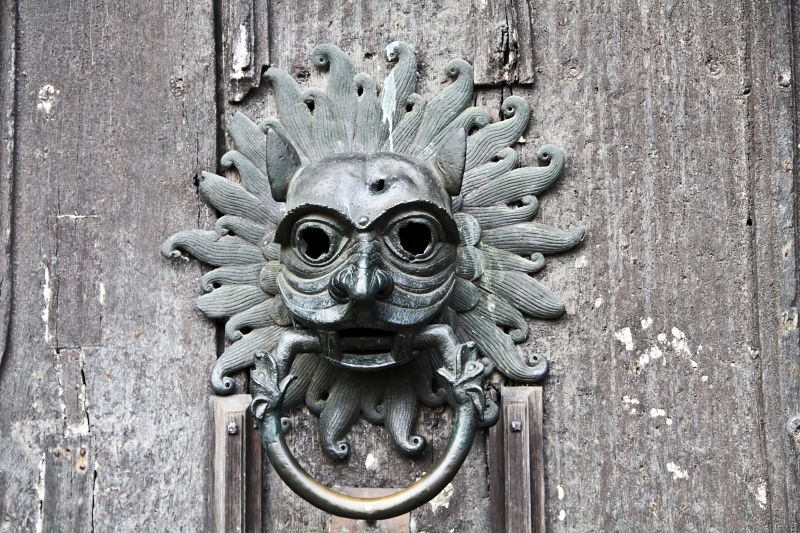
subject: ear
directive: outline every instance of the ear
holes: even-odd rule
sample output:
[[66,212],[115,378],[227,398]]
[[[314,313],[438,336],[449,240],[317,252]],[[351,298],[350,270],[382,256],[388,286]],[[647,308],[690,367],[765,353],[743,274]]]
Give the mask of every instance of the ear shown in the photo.
[[436,156],[436,165],[444,182],[445,189],[450,196],[456,196],[460,194],[465,166],[466,158],[466,134],[464,129],[460,128],[443,144]]
[[292,144],[279,132],[272,128],[267,128],[266,137],[266,163],[269,183],[274,200],[278,202],[285,202],[290,179],[300,166],[300,159]]

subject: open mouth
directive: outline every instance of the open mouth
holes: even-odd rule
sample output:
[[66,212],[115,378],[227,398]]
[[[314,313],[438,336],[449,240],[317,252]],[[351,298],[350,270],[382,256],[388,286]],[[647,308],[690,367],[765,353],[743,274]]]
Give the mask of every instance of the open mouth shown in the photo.
[[413,333],[402,333],[374,328],[347,328],[335,331],[319,331],[323,356],[338,365],[356,369],[371,370],[392,366],[405,362],[417,354],[412,348]]
[[354,353],[365,353],[384,352],[391,349],[394,341],[395,332],[380,329],[368,328],[346,328],[338,331],[342,351]]

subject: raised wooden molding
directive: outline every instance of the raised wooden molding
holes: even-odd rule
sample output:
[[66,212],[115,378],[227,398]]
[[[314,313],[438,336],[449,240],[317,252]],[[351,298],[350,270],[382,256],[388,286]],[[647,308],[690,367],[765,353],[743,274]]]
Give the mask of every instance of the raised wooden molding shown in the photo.
[[541,387],[501,387],[501,415],[498,423],[489,429],[489,467],[492,522],[497,527],[496,531],[511,533],[541,533],[545,532],[544,509],[544,474],[542,422],[543,412]]
[[248,393],[226,397],[210,396],[213,434],[212,479],[210,500],[211,522],[215,533],[241,532],[246,533],[262,533],[262,448],[258,431],[253,428],[253,420],[249,409],[251,397]]

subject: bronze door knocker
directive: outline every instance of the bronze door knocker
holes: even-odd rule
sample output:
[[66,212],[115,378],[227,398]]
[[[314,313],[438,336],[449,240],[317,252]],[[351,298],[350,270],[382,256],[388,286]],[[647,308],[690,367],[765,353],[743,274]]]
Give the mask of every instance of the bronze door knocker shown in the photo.
[[[567,251],[583,239],[584,227],[566,231],[530,221],[538,209],[537,195],[549,187],[565,166],[562,150],[547,144],[537,151],[542,166],[518,168],[518,154],[510,147],[519,140],[530,120],[530,105],[515,95],[502,103],[503,121],[492,123],[486,110],[472,106],[473,68],[463,59],[452,59],[446,69],[453,82],[428,103],[416,93],[417,60],[409,45],[398,41],[387,46],[388,61],[396,63],[378,93],[375,81],[365,73],[356,75],[346,54],[331,44],[316,46],[311,59],[316,68],[329,69],[327,90],[302,89],[291,76],[273,66],[264,73],[274,93],[278,116],[257,125],[238,113],[226,127],[235,147],[221,159],[222,168],[238,170],[239,183],[206,171],[198,191],[221,214],[214,231],[188,230],[172,236],[162,246],[165,257],[181,257],[183,251],[216,268],[203,276],[198,306],[209,318],[224,319],[229,346],[211,369],[211,386],[217,394],[233,393],[231,373],[251,366],[252,411],[268,456],[278,474],[295,492],[324,511],[349,518],[382,519],[403,514],[429,501],[451,481],[468,454],[478,427],[497,421],[498,407],[484,396],[483,379],[494,369],[517,381],[534,382],[545,375],[548,365],[542,354],[523,355],[516,345],[528,338],[526,316],[553,320],[566,312],[558,297],[531,276],[545,267],[544,254]],[[359,417],[385,426],[393,443],[406,454],[421,453],[426,441],[413,433],[418,406],[451,405],[456,415],[450,442],[434,468],[413,485],[391,496],[372,499],[349,497],[322,486],[300,467],[283,440],[290,424],[282,415],[302,402],[320,418],[320,440],[327,455],[337,460],[348,456],[347,433]]]

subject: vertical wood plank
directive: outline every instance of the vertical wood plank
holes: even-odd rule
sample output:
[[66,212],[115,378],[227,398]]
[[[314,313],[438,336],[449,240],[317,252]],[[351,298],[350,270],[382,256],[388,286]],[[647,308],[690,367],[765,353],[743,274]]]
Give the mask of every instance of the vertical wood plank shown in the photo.
[[258,432],[253,426],[253,419],[249,412],[251,396],[242,394],[227,397],[211,396],[210,403],[213,423],[213,477],[210,498],[214,531],[220,533],[238,532],[245,533],[261,533],[262,472],[262,450]]
[[544,456],[543,413],[543,406],[542,387],[530,387],[531,391],[528,397],[529,425],[530,429],[529,438],[530,447],[531,497],[531,524],[533,533],[545,533],[545,499]]
[[14,184],[13,180],[16,121],[16,45],[17,15],[16,2],[12,0],[3,0],[0,6],[0,135],[2,142],[0,148],[0,228],[4,228],[0,233],[0,363],[4,356],[10,318],[10,309],[12,292],[11,249],[11,235],[12,207]]
[[505,460],[504,431],[505,417],[503,411],[496,424],[488,429],[487,457],[488,469],[490,510],[490,521],[497,530],[504,531],[506,522],[505,509]]
[[772,531],[800,531],[800,381],[797,376],[800,365],[800,330],[797,325],[800,296],[798,281],[798,190],[800,163],[796,156],[800,151],[800,116],[798,112],[798,77],[800,73],[798,25],[800,18],[796,2],[776,0],[765,2],[748,2],[750,21],[748,36],[749,54],[748,106],[751,160],[750,173],[752,197],[751,217],[754,230],[754,275],[757,279],[756,303],[758,310],[759,344],[753,347],[755,364],[760,367],[759,416],[764,428],[764,444],[769,467],[768,476],[759,477],[760,505],[769,511]]
[[43,517],[41,531],[45,533],[89,533],[93,531],[92,517],[94,473],[94,456],[91,436],[83,435],[65,438],[48,449],[44,458],[44,473],[42,511]]
[[[248,404],[245,414],[243,429],[245,430],[246,441],[245,446],[245,455],[247,459],[245,475],[245,513],[246,533],[263,533],[263,499],[265,492],[264,481],[264,462],[268,462],[264,454],[260,433],[254,426],[254,420]],[[252,397],[247,395],[249,403]]]
[[529,533],[531,529],[531,484],[530,431],[528,403],[525,396],[514,394],[515,398],[508,398],[508,386],[503,391],[503,404],[505,451],[505,533]]
[[[535,88],[511,87],[513,93],[535,103],[532,122],[519,153],[524,164],[536,164],[536,150],[547,142],[561,146],[567,158],[564,174],[540,199],[538,222],[564,227],[585,224],[588,229],[582,246],[549,259],[546,269],[535,276],[564,300],[568,314],[559,322],[534,321],[522,353],[547,352],[550,374],[543,389],[548,415],[544,418],[547,528],[551,531],[770,531],[768,465],[760,402],[759,334],[755,258],[753,202],[765,210],[776,170],[751,174],[750,125],[772,121],[772,111],[761,104],[749,110],[756,88],[749,83],[749,58],[757,54],[775,81],[776,70],[769,53],[749,48],[750,33],[773,32],[783,20],[752,22],[750,2],[623,2],[531,0],[536,76]],[[763,197],[753,199],[752,179],[763,184]],[[764,288],[775,285],[778,273],[763,276]],[[776,416],[773,428],[786,424]],[[760,9],[774,10],[769,1]]]
[[505,81],[509,84],[532,84],[535,80],[535,69],[533,48],[536,38],[533,34],[531,21],[534,15],[531,9],[530,0],[511,0],[508,7],[509,27],[509,58],[507,63],[514,63],[513,76],[509,76]]
[[[192,299],[200,293],[198,262],[168,262],[159,256],[162,241],[177,231],[206,224],[211,215],[198,196],[193,182],[200,169],[215,169],[216,148],[214,28],[212,0],[166,4],[152,0],[130,3],[96,0],[44,4],[35,0],[17,1],[18,17],[16,136],[12,241],[13,286],[12,321],[0,374],[0,465],[6,485],[0,513],[12,531],[34,531],[43,526],[42,461],[52,440],[78,428],[92,435],[94,459],[87,466],[95,490],[91,515],[96,531],[208,530],[205,510],[197,495],[206,493],[208,478],[208,371],[215,357],[214,327],[194,310]],[[61,402],[85,383],[85,403]],[[67,349],[83,352],[83,368],[74,367]]]
[[530,19],[524,17],[529,11],[528,0],[497,0],[465,3],[452,0],[434,3],[417,0],[381,2],[370,0],[347,1],[341,0],[312,0],[303,4],[302,13],[295,4],[284,2],[269,2],[270,63],[319,88],[323,75],[310,65],[310,52],[316,44],[332,42],[346,51],[350,56],[356,71],[371,74],[380,85],[387,74],[384,53],[386,45],[395,40],[405,40],[416,50],[420,64],[420,95],[438,92],[447,81],[444,71],[448,61],[455,57],[463,57],[473,64],[476,85],[499,85],[505,83],[532,83],[532,44],[530,37]]
[[[492,520],[495,527],[508,533],[521,533],[528,532],[541,533],[545,532],[543,434],[542,421],[542,387],[511,387],[503,386],[501,390],[501,417],[497,425],[490,429],[489,468],[492,485],[490,492]],[[494,479],[503,479],[495,485]]]
[[[256,9],[257,0],[235,0],[221,3],[222,74],[229,82],[219,89],[227,93],[227,100],[232,103],[240,102],[250,90],[260,84],[262,68],[269,63],[269,31],[267,18],[259,16]],[[266,11],[266,2],[257,3],[262,11]]]

